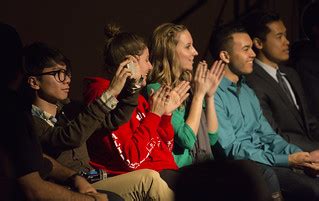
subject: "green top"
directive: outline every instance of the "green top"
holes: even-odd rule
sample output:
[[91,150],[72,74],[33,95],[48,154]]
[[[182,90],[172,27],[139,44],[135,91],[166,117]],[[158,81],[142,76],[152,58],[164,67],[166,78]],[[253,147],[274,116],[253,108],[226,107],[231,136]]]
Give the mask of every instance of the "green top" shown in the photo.
[[[193,163],[192,155],[191,157],[190,151],[193,147],[194,146],[196,141],[196,137],[192,129],[187,125],[185,121],[187,117],[186,111],[186,107],[181,107],[177,109],[172,113],[172,123],[174,130],[175,135],[174,140],[174,146],[173,153],[176,164],[177,163],[178,167],[182,167]],[[210,140],[210,144],[213,145],[217,142],[218,138],[217,131],[215,132],[208,132],[208,135]],[[150,90],[152,89],[155,91],[159,89],[161,85],[158,83],[154,83],[147,85],[147,93],[150,94]],[[203,107],[205,110],[205,102],[203,102]]]

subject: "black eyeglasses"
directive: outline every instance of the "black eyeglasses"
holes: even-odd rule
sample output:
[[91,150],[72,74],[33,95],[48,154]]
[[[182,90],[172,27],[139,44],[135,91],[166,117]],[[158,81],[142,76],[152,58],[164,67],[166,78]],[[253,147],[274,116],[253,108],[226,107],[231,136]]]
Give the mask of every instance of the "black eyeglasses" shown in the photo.
[[64,82],[65,81],[67,76],[70,78],[71,78],[71,72],[68,70],[62,69],[57,70],[48,72],[41,73],[34,76],[50,75],[55,76],[53,77],[57,80],[56,81],[60,82]]

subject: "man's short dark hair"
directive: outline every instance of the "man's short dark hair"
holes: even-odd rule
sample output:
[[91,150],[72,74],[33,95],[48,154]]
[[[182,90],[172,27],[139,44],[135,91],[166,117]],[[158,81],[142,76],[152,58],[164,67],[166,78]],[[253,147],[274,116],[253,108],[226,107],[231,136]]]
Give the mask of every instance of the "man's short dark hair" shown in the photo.
[[268,28],[267,24],[277,21],[280,21],[281,19],[279,15],[275,12],[271,11],[263,11],[260,10],[249,13],[243,20],[243,23],[248,32],[248,33],[252,39],[257,37],[263,41],[267,40],[266,39],[266,35],[270,32],[269,26]]
[[219,53],[224,50],[226,51],[230,51],[231,49],[230,50],[232,43],[233,38],[232,35],[236,33],[247,33],[247,32],[242,24],[236,22],[234,23],[227,24],[217,27],[213,32],[213,36],[211,41],[209,45],[209,47],[211,54],[214,59],[219,59]]
[[70,63],[68,59],[57,49],[49,47],[47,44],[40,42],[36,42],[24,48],[23,54],[24,56],[24,64],[25,70],[27,75],[36,75],[42,73],[43,69],[46,68],[54,66],[58,64],[62,65],[66,65],[69,70],[70,70]]

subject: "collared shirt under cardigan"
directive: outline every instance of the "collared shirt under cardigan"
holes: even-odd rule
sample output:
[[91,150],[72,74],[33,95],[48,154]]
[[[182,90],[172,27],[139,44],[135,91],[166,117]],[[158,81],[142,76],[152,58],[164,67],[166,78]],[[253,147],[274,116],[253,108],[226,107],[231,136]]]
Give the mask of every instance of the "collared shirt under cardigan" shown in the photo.
[[252,90],[247,85],[244,77],[241,77],[238,83],[234,83],[225,77],[224,76],[216,93],[215,98],[216,110],[219,123],[219,142],[223,148],[227,156],[236,159],[248,159],[272,166],[288,166],[288,155],[293,153],[303,151],[298,147],[288,143],[279,135],[273,130],[263,115],[258,99]]

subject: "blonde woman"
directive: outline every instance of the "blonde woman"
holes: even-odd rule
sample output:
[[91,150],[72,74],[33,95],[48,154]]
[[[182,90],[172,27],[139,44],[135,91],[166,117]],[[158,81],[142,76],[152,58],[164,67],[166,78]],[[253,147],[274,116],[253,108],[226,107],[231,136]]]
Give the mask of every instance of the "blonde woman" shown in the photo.
[[192,81],[192,96],[189,96],[184,105],[173,111],[172,120],[175,136],[175,140],[173,154],[178,167],[182,167],[193,163],[212,159],[212,152],[210,146],[215,144],[218,138],[217,130],[218,126],[214,103],[214,94],[223,76],[224,69],[224,64],[220,61],[215,61],[210,70],[205,61],[199,62],[194,76],[192,76],[193,66],[193,60],[198,54],[193,44],[192,36],[185,26],[170,23],[166,23],[157,27],[153,33],[150,47],[151,57],[151,61],[153,65],[153,70],[150,75],[150,83],[147,88],[148,92],[152,89],[156,90],[163,85],[174,87],[183,81]]

